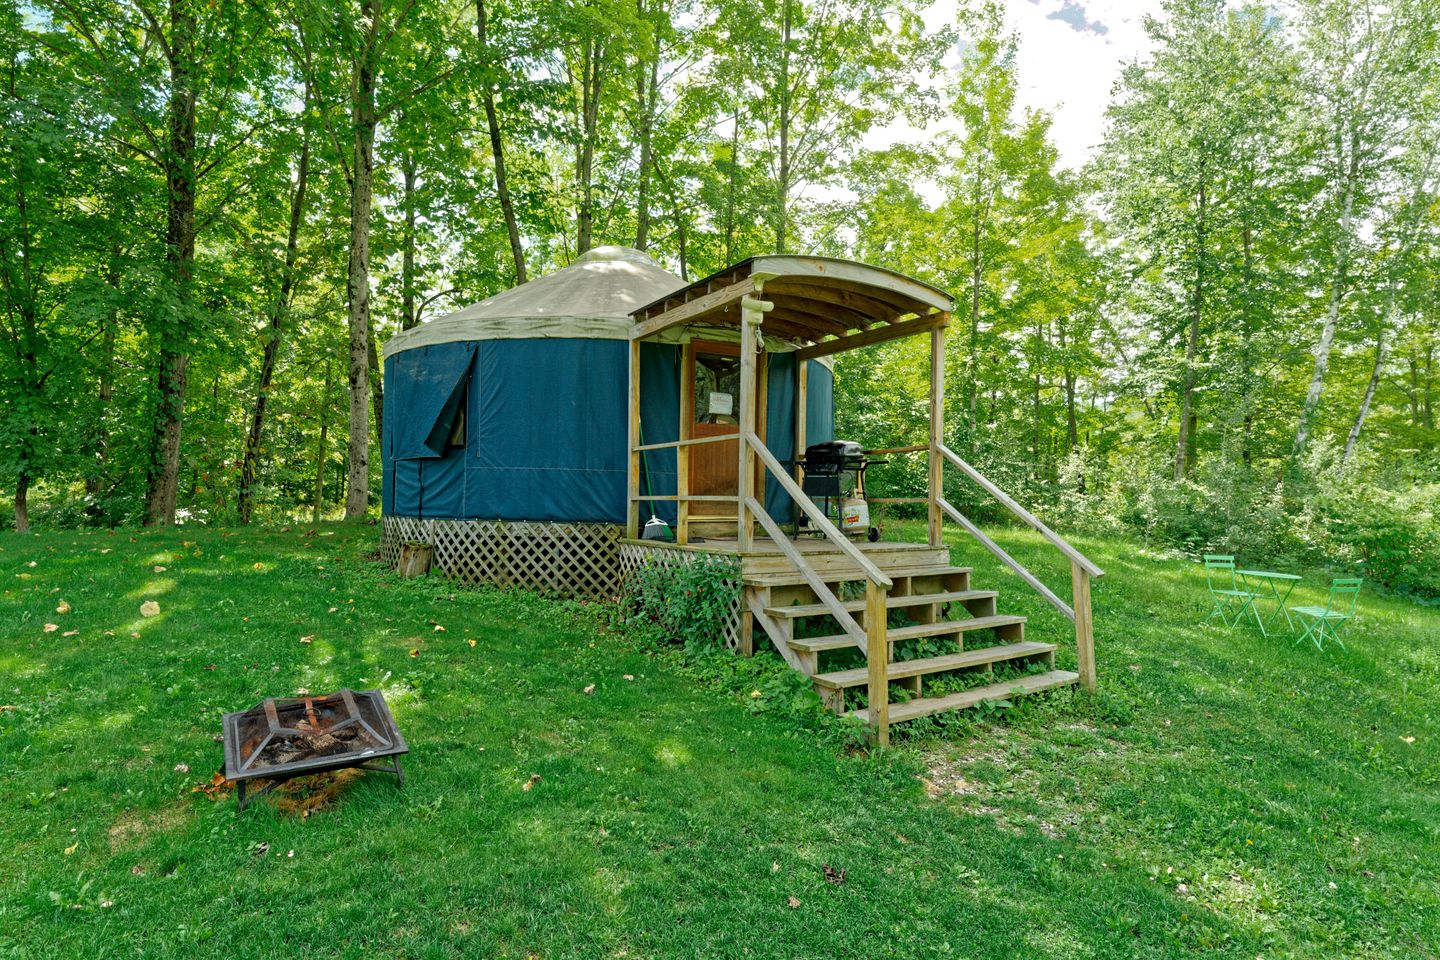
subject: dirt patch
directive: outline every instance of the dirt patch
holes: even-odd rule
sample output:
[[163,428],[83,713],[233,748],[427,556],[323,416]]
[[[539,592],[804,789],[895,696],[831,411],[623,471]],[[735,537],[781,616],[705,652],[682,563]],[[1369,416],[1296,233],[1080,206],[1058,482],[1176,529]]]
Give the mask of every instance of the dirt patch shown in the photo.
[[114,852],[137,847],[143,844],[148,837],[159,832],[176,830],[189,819],[190,811],[183,805],[172,805],[157,810],[144,813],[136,811],[123,811],[107,830],[110,849]]

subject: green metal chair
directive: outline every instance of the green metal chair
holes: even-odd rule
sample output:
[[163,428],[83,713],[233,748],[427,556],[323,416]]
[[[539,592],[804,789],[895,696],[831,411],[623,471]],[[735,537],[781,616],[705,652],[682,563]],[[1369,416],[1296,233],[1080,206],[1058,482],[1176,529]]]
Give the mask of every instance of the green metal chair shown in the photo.
[[[1206,572],[1207,587],[1215,603],[1206,621],[1219,617],[1224,625],[1231,626],[1238,624],[1248,610],[1253,610],[1253,604],[1256,594],[1244,588],[1235,575],[1236,565],[1234,555],[1204,555],[1203,559]],[[1235,608],[1232,620],[1230,614],[1231,607]]]
[[1309,638],[1322,653],[1323,643],[1328,638],[1346,649],[1338,634],[1338,629],[1353,616],[1362,584],[1363,578],[1336,578],[1332,582],[1326,605],[1322,607],[1316,606],[1306,606],[1290,607],[1291,612],[1309,621],[1303,633],[1297,640],[1297,644]]

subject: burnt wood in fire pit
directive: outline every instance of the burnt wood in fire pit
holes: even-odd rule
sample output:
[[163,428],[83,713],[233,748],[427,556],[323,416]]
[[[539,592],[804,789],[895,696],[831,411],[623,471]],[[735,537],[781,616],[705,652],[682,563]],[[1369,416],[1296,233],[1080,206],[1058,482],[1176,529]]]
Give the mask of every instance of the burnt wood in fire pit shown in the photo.
[[[344,689],[325,696],[284,699],[270,698],[248,710],[223,715],[223,738],[226,778],[236,782],[238,809],[247,807],[247,782],[256,778],[270,781],[254,795],[264,793],[290,778],[352,767],[391,773],[403,784],[400,756],[408,751],[379,690],[355,691]],[[388,757],[392,759],[388,766],[376,766],[373,762]]]

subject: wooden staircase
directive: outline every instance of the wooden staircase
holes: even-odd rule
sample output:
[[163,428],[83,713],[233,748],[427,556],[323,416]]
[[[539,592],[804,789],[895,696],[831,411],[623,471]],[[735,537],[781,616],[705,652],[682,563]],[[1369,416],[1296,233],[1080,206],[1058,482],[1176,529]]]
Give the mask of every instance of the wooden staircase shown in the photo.
[[[1078,673],[1055,669],[1056,644],[1025,640],[1026,617],[999,613],[997,591],[971,589],[971,568],[950,566],[948,548],[896,544],[892,550],[869,548],[864,553],[894,584],[885,596],[885,682],[892,688],[887,721],[898,722],[1078,683]],[[787,571],[745,573],[745,604],[774,646],[792,666],[810,678],[823,702],[835,713],[869,720],[867,709],[855,702],[872,681],[870,667],[853,632],[840,629],[833,608],[816,592],[809,573],[793,568]],[[839,553],[805,559],[827,591],[867,634],[869,630],[864,574]],[[997,665],[1007,677],[995,680]],[[859,592],[861,599],[843,599]]]

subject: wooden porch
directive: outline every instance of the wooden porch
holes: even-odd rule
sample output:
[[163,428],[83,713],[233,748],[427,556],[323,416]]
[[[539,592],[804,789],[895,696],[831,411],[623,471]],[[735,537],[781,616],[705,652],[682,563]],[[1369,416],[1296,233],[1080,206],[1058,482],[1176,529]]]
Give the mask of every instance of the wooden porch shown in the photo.
[[[944,445],[944,357],[949,295],[913,279],[862,264],[811,257],[767,256],[745,261],[636,311],[630,351],[628,508],[625,544],[630,549],[678,554],[739,556],[743,586],[739,651],[749,655],[758,627],[792,667],[809,676],[828,707],[865,718],[878,742],[887,742],[890,723],[1078,682],[1090,690],[1095,684],[1089,582],[1104,572]],[[765,444],[763,407],[771,353],[792,352],[799,361],[922,334],[930,344],[928,442],[883,452],[927,457],[928,495],[911,501],[926,506],[926,543],[857,543],[848,538],[802,490],[799,469],[784,466]],[[1077,672],[1055,670],[1056,644],[1025,639],[1025,618],[998,612],[996,591],[972,589],[969,568],[952,566],[940,533],[947,518],[963,528],[1075,624]],[[944,497],[944,468],[954,468],[1041,534],[1072,562],[1071,604],[1067,602],[1006,553]],[[690,327],[676,440],[641,442],[640,343]],[[696,365],[707,331],[738,329],[736,349],[709,348],[738,361],[733,430],[696,422]],[[647,451],[672,449],[677,459],[675,493],[641,492],[642,457]],[[818,536],[791,537],[764,507],[766,479],[773,478]],[[641,501],[676,503],[676,543],[640,540]],[[805,448],[806,378],[803,362],[797,371],[796,451]],[[823,659],[857,650],[865,656],[862,668],[824,669]],[[735,532],[690,542],[702,516],[709,530],[718,522]],[[905,687],[911,699],[891,706],[890,683]],[[846,691],[864,691],[864,709],[849,709]],[[980,685],[1002,664],[1013,678]],[[716,474],[716,463],[734,464],[733,474]],[[925,696],[925,682],[937,682],[939,695]]]

